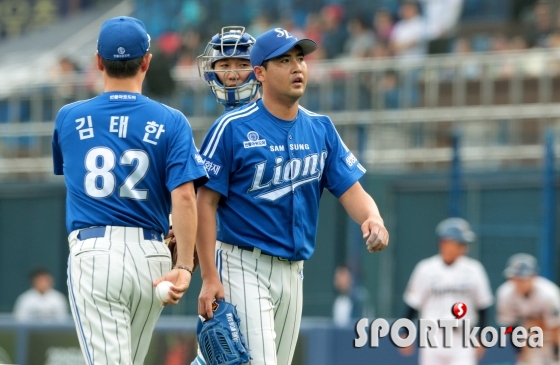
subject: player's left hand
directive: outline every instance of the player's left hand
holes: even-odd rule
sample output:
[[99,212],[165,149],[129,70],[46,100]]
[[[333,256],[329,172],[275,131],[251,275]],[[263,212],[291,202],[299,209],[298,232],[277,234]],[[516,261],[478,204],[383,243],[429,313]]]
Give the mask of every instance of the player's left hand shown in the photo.
[[386,228],[381,224],[377,222],[372,219],[368,219],[363,223],[361,227],[364,239],[366,239],[366,246],[369,252],[375,252],[380,251],[384,249],[388,246],[389,238],[389,234]]
[[174,284],[169,291],[168,298],[171,300],[162,304],[165,306],[171,304],[176,305],[190,286],[191,278],[191,273],[186,270],[182,269],[172,269],[168,273],[154,281],[153,286],[156,287],[160,282],[165,281],[169,281]]

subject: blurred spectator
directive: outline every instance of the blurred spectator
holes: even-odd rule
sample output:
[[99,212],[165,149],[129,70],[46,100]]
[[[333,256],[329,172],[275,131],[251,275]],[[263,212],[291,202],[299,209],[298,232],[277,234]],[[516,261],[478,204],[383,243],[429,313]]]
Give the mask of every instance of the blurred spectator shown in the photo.
[[348,26],[349,36],[345,42],[344,51],[346,57],[357,58],[362,58],[367,56],[370,50],[375,44],[375,35],[367,26],[365,21],[359,16],[349,19]]
[[381,58],[388,57],[392,56],[391,50],[388,42],[382,41],[377,41],[374,46],[370,49],[369,56],[369,57],[376,58]]
[[[304,32],[304,37],[309,38],[315,41],[319,45],[318,50],[305,57],[307,62],[314,60],[320,60],[325,58],[325,54],[324,50],[322,46],[322,19],[319,14],[313,13],[309,13],[306,18],[306,22]],[[313,77],[313,75],[310,76]]]
[[540,0],[535,4],[532,16],[529,22],[525,37],[527,43],[530,48],[535,47],[548,47],[548,38],[554,30],[554,25],[552,9],[549,2],[544,0]]
[[325,53],[325,59],[331,59],[336,58],[342,54],[344,50],[344,45],[348,36],[346,29],[343,25],[344,13],[343,7],[339,4],[332,3],[323,7],[321,13],[324,31],[323,32],[322,47]]
[[419,0],[424,8],[424,16],[426,23],[426,33],[428,41],[428,54],[439,54],[451,52],[452,43],[455,37],[456,30],[463,6],[463,0]]
[[153,99],[166,104],[170,104],[170,99],[176,88],[176,83],[171,73],[174,63],[173,57],[181,43],[172,44],[172,41],[168,41],[172,36],[168,36],[164,33],[158,40],[156,44],[151,46],[150,50],[153,56],[148,71],[146,72],[144,90],[145,95]]
[[[294,23],[293,19],[288,17],[283,17],[280,22],[280,27],[286,30],[295,37],[299,39],[304,38],[305,38],[304,31]],[[265,31],[269,29],[269,28],[265,30]]]
[[533,7],[537,0],[512,0],[511,11],[511,17],[514,22],[522,22],[529,17]]
[[406,108],[416,106],[420,100],[418,82],[420,70],[416,66],[426,57],[426,43],[424,33],[424,20],[420,17],[418,4],[414,2],[405,2],[401,6],[399,11],[401,18],[395,25],[391,37],[391,48],[399,64],[408,66],[409,68],[401,72],[400,80],[403,91],[402,107]]
[[386,9],[380,9],[375,13],[373,21],[373,25],[375,34],[378,41],[389,42],[394,25],[393,15]]
[[[86,87],[91,97],[103,93],[104,89],[103,81],[102,76],[97,67],[97,59],[94,54],[92,56],[91,61],[85,72],[85,77]],[[55,115],[54,114],[50,117],[54,119]]]
[[180,15],[179,19],[179,23],[182,28],[197,26],[200,24],[203,19],[204,10],[198,0],[186,0],[182,2]]
[[56,85],[55,90],[54,90],[57,97],[62,99],[62,103],[65,104],[76,100],[75,92],[76,90],[76,83],[78,80],[78,76],[79,68],[76,62],[67,56],[61,56],[55,66],[49,71],[49,78],[52,84]]
[[20,295],[16,300],[13,311],[14,318],[19,321],[59,321],[68,318],[68,301],[64,295],[53,288],[53,278],[51,274],[47,269],[40,268],[35,270],[31,274],[31,281],[32,287]]
[[[514,70],[514,66],[510,60],[505,56],[498,61],[492,64],[490,68],[490,74],[492,77],[503,78],[510,78]],[[494,34],[490,39],[490,51],[495,52],[501,52],[508,51],[510,46],[509,41],[504,34]]]
[[392,70],[387,70],[383,75],[379,83],[378,91],[383,97],[383,103],[384,109],[399,109],[399,96],[400,98],[398,75],[396,71]]
[[401,19],[395,25],[391,34],[390,45],[396,57],[400,59],[406,59],[406,61],[417,60],[423,59],[426,54],[426,46],[424,34],[425,24],[419,13],[419,9],[417,3],[411,2],[406,2],[401,5],[399,12]]
[[247,32],[256,38],[257,37],[272,28],[272,25],[270,20],[266,15],[261,13],[256,16],[248,27]]
[[194,29],[189,29],[185,31],[182,37],[182,45],[181,52],[190,54],[195,59],[203,50],[206,44],[202,45],[201,42],[201,36],[200,32],[199,32]]
[[[476,79],[481,77],[482,70],[480,65],[478,61],[474,58],[463,58],[463,61],[460,66],[460,71],[463,77],[467,79]],[[470,40],[465,37],[461,37],[456,40],[455,46],[454,53],[461,55],[468,55],[472,53],[472,49]]]
[[367,318],[374,317],[370,305],[368,304],[369,296],[367,289],[361,286],[355,286],[352,274],[350,270],[347,266],[342,265],[335,268],[334,281],[334,286],[338,294],[333,305],[333,321],[336,327],[346,327],[351,325],[361,318]]

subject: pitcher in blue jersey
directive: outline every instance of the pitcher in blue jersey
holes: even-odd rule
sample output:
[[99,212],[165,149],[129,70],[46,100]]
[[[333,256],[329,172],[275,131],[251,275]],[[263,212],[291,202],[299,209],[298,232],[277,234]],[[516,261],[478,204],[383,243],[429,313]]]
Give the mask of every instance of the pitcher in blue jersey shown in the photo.
[[[123,16],[105,21],[100,30],[97,47],[97,66],[104,79],[104,93],[92,99],[80,101],[62,107],[57,116],[52,140],[54,169],[55,174],[64,175],[67,188],[66,223],[69,236],[68,283],[70,304],[83,354],[87,364],[143,364],[155,325],[163,307],[153,289],[160,282],[166,280],[173,283],[166,303],[177,304],[190,285],[197,223],[195,187],[206,182],[208,178],[201,158],[194,144],[191,128],[183,113],[141,95],[142,84],[151,60],[149,36],[142,21]],[[170,210],[174,220],[174,230],[178,244],[178,265],[172,268],[170,252],[162,241],[168,230]]]
[[358,181],[366,171],[341,140],[331,120],[326,116],[314,113],[300,106],[298,100],[303,95],[307,81],[307,68],[304,57],[317,49],[316,43],[308,39],[298,40],[284,29],[275,28],[258,37],[251,51],[250,59],[256,78],[262,85],[263,97],[220,117],[210,129],[200,149],[210,180],[198,192],[199,224],[196,243],[201,265],[203,284],[199,298],[199,315],[212,317],[211,303],[216,298],[224,298],[236,305],[241,321],[241,327],[250,348],[253,365],[287,365],[291,363],[299,331],[302,306],[303,263],[314,253],[320,199],[323,189],[327,188],[337,197],[351,217],[361,226],[367,249],[371,252],[383,250],[388,244],[389,236],[374,200],[363,189]]

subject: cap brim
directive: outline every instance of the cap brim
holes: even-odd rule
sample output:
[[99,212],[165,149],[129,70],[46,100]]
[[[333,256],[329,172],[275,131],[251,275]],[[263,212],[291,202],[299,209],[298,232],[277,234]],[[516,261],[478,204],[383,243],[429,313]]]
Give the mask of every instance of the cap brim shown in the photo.
[[263,62],[280,56],[288,52],[296,46],[300,46],[304,55],[305,56],[315,51],[318,47],[317,43],[310,39],[305,38],[297,41],[293,43],[288,44],[280,48],[271,54],[263,60]]

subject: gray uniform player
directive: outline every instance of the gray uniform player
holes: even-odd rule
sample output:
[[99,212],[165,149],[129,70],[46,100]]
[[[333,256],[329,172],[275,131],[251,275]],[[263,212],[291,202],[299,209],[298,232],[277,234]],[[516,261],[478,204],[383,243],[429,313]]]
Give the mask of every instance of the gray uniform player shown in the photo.
[[[448,218],[439,223],[436,229],[436,233],[439,238],[439,254],[421,261],[416,266],[411,276],[403,298],[408,308],[406,316],[411,319],[419,312],[419,318],[436,320],[443,319],[454,319],[451,309],[455,303],[460,302],[465,303],[468,309],[465,319],[470,319],[472,324],[478,321],[480,327],[485,327],[487,315],[486,309],[492,304],[493,299],[487,275],[485,270],[479,261],[465,256],[467,252],[467,244],[474,241],[476,235],[471,230],[468,222],[461,218]],[[462,346],[462,331],[454,331],[453,347],[447,348],[441,346],[432,348],[428,347],[420,349],[419,358],[419,365],[473,365],[477,363],[475,348]],[[438,331],[438,343],[443,344],[443,331]],[[402,351],[406,356],[411,353],[411,347]]]
[[510,257],[504,272],[507,281],[498,287],[496,297],[497,303],[497,322],[504,326],[512,326],[521,325],[528,330],[534,326],[543,328],[544,347],[540,348],[523,347],[518,354],[517,365],[543,365],[556,364],[558,360],[558,351],[560,324],[560,290],[557,285],[545,278],[538,275],[537,260],[529,254],[520,253]]

